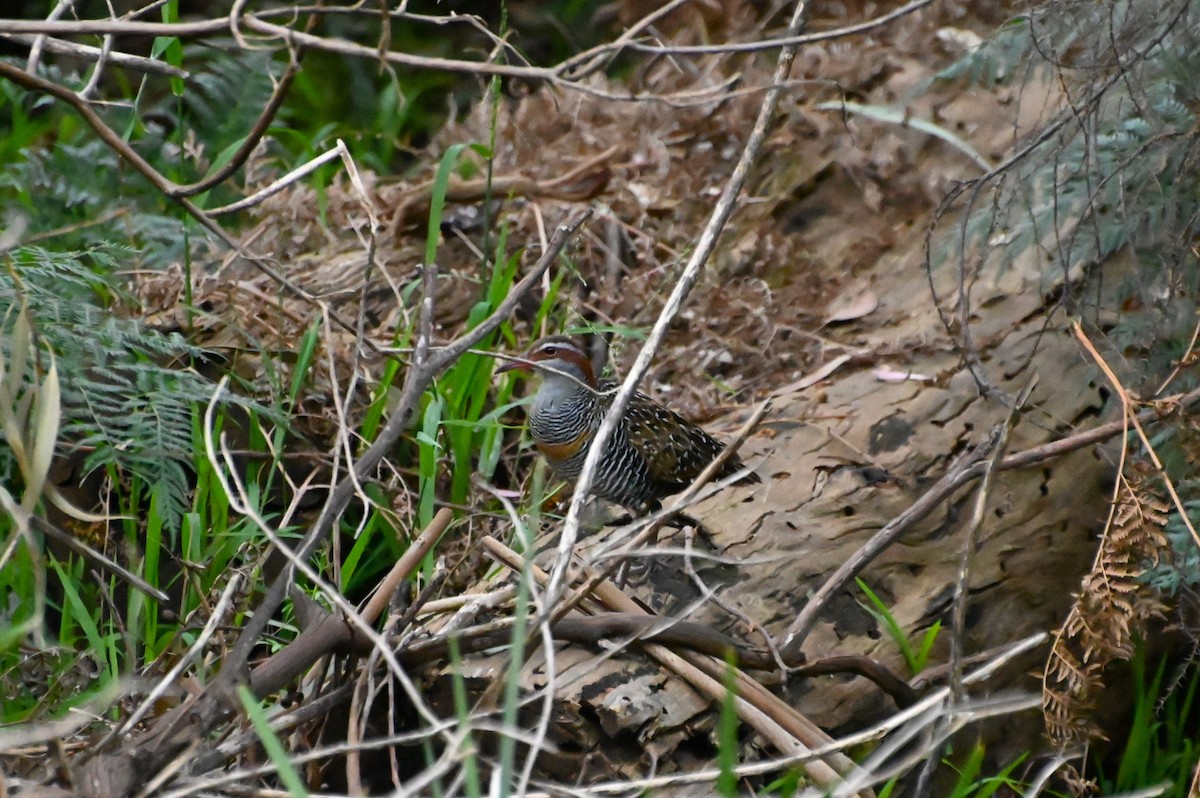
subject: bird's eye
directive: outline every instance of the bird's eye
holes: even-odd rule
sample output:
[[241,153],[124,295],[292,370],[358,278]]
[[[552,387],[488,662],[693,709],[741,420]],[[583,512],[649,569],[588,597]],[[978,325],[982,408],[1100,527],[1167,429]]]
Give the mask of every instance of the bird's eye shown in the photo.
[[556,355],[558,351],[557,347],[552,345],[553,346],[548,346],[543,348],[543,352],[548,355]]

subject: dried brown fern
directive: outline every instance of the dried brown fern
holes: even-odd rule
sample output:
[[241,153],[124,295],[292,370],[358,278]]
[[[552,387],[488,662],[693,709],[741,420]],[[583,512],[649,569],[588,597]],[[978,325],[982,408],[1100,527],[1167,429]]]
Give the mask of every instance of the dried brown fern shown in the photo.
[[1043,677],[1043,710],[1048,738],[1058,747],[1065,748],[1102,735],[1089,717],[1103,686],[1102,677],[1105,667],[1114,660],[1127,660],[1132,656],[1134,636],[1143,632],[1148,621],[1163,614],[1163,606],[1156,592],[1141,578],[1147,569],[1171,552],[1164,530],[1171,505],[1156,487],[1150,471],[1131,464],[1120,477],[1114,506],[1091,571],[1085,576],[1074,606],[1056,636]]

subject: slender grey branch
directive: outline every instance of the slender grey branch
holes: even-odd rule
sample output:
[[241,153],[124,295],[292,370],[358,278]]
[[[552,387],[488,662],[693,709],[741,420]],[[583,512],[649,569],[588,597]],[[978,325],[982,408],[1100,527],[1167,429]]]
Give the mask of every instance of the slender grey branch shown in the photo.
[[907,4],[890,12],[860,23],[817,33],[798,35],[789,30],[785,37],[744,42],[707,45],[651,45],[635,42],[628,44],[629,49],[643,53],[680,56],[732,53],[757,52],[785,47],[797,48],[801,46],[868,32],[932,4],[935,0],[913,0]]
[[[767,91],[754,126],[732,175],[726,183],[693,253],[593,440],[576,485],[557,551],[546,593],[546,604],[551,607],[557,601],[579,530],[579,514],[594,477],[605,446],[611,437],[666,333],[667,329],[698,279],[731,215],[761,148],[783,92],[796,50],[796,46],[786,46],[780,53],[771,86]],[[789,35],[796,35],[803,27],[807,4],[802,0],[796,6],[788,31]]]
[[[103,53],[101,48],[49,37],[18,33],[0,33],[0,38],[22,44],[33,46],[40,38],[43,49],[49,52],[78,58],[91,61],[99,60]],[[158,74],[186,79],[190,76],[188,72],[162,61],[121,52],[111,51],[105,55],[107,61],[113,65],[143,73]]]

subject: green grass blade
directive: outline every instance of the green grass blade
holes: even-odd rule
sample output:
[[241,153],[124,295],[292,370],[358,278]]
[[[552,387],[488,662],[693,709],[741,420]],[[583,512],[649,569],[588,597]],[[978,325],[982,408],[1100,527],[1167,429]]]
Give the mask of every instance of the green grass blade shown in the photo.
[[468,145],[460,143],[449,147],[443,156],[434,180],[431,197],[425,254],[425,264],[434,264],[441,235],[441,224],[443,216],[446,196],[451,175],[460,155]]
[[914,675],[921,672],[927,667],[930,654],[940,632],[943,624],[938,620],[929,628],[923,636],[920,645],[916,651],[914,657],[915,670],[913,672]]
[[955,768],[959,774],[955,784],[948,798],[966,798],[972,794],[976,787],[976,780],[983,763],[984,749],[982,745],[976,745],[973,749],[967,760],[960,769]]
[[423,418],[422,428],[418,435],[419,462],[418,469],[419,476],[418,527],[425,528],[431,521],[433,516],[436,496],[438,464],[441,447],[438,442],[438,429],[441,421],[443,404],[441,398],[435,394],[427,404]]
[[870,602],[870,606],[860,603],[879,623],[883,625],[891,638],[897,645],[911,673],[918,673],[918,659],[911,646],[906,635],[886,605],[868,586],[861,578],[856,578],[856,582]]
[[288,395],[289,402],[294,407],[304,382],[313,363],[320,340],[321,320],[316,318],[310,325],[301,340],[299,349],[297,353],[297,361],[293,370],[291,383]]
[[239,699],[263,747],[275,768],[281,781],[290,794],[296,798],[306,798],[309,794],[306,786],[290,760],[282,742],[271,727],[269,719],[262,707],[246,686],[239,684],[237,691]]
[[113,663],[115,658],[110,650],[110,644],[101,633],[92,614],[93,610],[78,592],[77,587],[82,581],[80,574],[69,573],[55,557],[47,556],[48,562],[58,576],[63,593],[62,620],[60,628],[60,638],[75,640],[75,629],[81,630],[87,642],[92,655],[102,666]]
[[736,771],[739,757],[738,752],[738,734],[739,722],[736,703],[737,693],[736,669],[732,661],[727,661],[724,680],[725,694],[722,700],[720,716],[718,722],[718,741],[717,762],[719,773],[716,785],[717,794],[731,798],[738,795],[738,778]]
[[462,661],[456,636],[451,635],[448,640],[450,661],[452,665],[451,672],[453,703],[462,739],[462,763],[467,794],[472,798],[478,798],[482,795],[475,744],[470,721],[470,709],[461,670]]

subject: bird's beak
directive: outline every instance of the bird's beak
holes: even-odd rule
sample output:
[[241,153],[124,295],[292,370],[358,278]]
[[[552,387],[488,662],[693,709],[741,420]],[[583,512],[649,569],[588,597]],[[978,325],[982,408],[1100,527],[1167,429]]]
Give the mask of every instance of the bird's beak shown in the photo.
[[529,371],[532,367],[532,363],[522,358],[514,358],[499,366],[494,373],[499,374],[514,371]]

